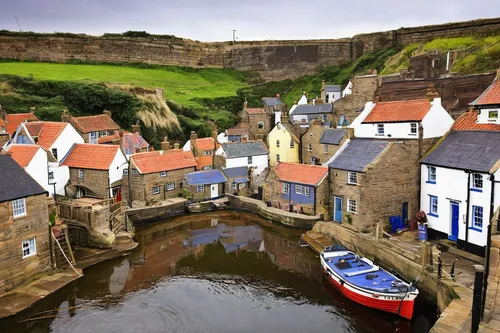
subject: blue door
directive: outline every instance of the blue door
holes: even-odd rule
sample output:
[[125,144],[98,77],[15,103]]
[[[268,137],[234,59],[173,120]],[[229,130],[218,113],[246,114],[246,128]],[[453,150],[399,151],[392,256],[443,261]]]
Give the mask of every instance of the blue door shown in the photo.
[[459,206],[456,202],[451,202],[451,234],[448,238],[451,240],[455,241],[458,239],[459,227]]
[[338,197],[335,197],[334,200],[334,221],[337,222],[341,223],[342,221],[342,198]]

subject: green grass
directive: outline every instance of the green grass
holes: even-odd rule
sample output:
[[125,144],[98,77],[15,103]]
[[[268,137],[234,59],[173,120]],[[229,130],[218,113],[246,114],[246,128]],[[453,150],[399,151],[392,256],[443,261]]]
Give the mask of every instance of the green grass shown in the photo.
[[231,96],[235,96],[237,90],[246,86],[244,75],[240,72],[228,69],[198,69],[175,67],[140,68],[123,66],[107,65],[39,63],[25,62],[0,62],[0,73],[24,76],[31,76],[36,79],[43,80],[98,82],[128,84],[141,87],[152,88],[160,87],[164,89],[165,97],[187,107],[201,107],[200,103],[191,99],[195,98],[215,98]]
[[440,51],[442,52],[454,50],[455,51],[459,50],[463,50],[472,47],[477,46],[480,41],[474,37],[457,37],[455,38],[438,38],[426,43],[423,49],[425,51]]

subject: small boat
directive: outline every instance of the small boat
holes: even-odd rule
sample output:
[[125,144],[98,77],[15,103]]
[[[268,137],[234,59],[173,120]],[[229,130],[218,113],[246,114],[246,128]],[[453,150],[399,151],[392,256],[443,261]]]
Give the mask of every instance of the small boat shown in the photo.
[[413,314],[414,302],[419,293],[417,288],[411,284],[403,281],[392,274],[373,264],[371,260],[359,256],[352,252],[345,250],[339,250],[331,247],[325,249],[320,255],[321,264],[330,281],[348,298],[362,305],[387,312],[396,314],[406,319],[411,320]]

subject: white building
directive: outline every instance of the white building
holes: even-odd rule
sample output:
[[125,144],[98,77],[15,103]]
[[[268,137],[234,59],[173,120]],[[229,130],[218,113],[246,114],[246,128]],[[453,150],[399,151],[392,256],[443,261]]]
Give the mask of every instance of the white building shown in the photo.
[[409,100],[377,103],[367,102],[364,109],[361,113],[352,123],[349,127],[354,129],[354,133],[355,137],[363,138],[404,139],[418,139],[420,127],[423,131],[422,135],[423,139],[441,137],[450,129],[453,124],[453,119],[441,105],[441,98],[434,98],[433,102],[427,99]]
[[225,168],[232,168],[245,166],[249,168],[253,168],[253,172],[255,176],[260,175],[265,169],[269,167],[269,151],[265,145],[260,139],[255,141],[234,142],[222,143],[215,155],[217,155],[225,157]]

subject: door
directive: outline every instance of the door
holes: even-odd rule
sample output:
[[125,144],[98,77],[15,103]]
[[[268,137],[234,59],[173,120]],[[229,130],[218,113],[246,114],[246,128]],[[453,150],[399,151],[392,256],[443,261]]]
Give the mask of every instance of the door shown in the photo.
[[342,198],[338,197],[335,197],[334,200],[334,221],[337,222],[341,223],[342,221]]
[[211,198],[219,197],[218,196],[218,184],[212,184],[211,187]]
[[402,212],[401,217],[402,215],[402,221],[403,225],[408,225],[408,202],[404,202],[402,206]]
[[451,233],[448,238],[453,241],[457,241],[458,237],[459,229],[459,204],[455,202],[451,202]]

